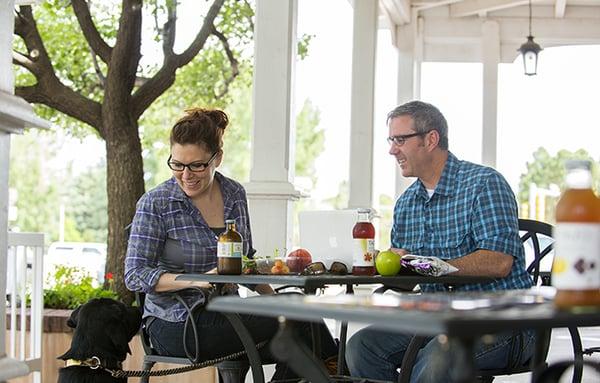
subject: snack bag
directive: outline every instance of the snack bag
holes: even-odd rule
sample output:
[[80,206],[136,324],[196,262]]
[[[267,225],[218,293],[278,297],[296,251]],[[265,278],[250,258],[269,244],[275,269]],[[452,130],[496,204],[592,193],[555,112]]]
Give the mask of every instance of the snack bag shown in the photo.
[[403,256],[401,261],[403,266],[419,274],[429,276],[440,276],[452,273],[458,271],[457,268],[437,257],[423,256],[408,254]]

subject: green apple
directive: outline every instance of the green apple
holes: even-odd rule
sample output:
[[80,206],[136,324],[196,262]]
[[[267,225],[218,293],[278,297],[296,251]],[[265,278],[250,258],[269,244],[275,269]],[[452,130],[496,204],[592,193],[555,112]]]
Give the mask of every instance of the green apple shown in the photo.
[[375,263],[376,269],[379,274],[383,276],[392,276],[397,275],[401,268],[401,255],[397,254],[390,250],[386,250],[379,253],[376,257]]

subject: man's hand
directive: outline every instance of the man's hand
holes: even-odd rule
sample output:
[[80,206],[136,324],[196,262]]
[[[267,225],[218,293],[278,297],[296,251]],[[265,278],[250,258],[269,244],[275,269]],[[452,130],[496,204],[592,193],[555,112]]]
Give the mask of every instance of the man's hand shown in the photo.
[[408,254],[410,253],[405,249],[395,248],[390,248],[390,252],[391,251],[395,253],[400,255],[401,256]]

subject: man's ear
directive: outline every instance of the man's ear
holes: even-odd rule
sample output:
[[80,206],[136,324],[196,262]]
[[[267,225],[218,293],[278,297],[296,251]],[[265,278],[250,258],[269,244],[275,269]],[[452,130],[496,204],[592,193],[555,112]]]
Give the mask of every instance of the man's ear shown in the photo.
[[435,130],[431,130],[425,137],[425,139],[426,145],[428,149],[432,150],[438,147],[439,146],[440,138],[439,132]]

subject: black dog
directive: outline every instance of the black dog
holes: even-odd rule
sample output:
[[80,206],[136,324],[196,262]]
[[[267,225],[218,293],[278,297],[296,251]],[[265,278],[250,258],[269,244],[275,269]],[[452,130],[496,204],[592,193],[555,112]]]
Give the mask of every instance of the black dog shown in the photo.
[[67,322],[68,326],[75,329],[70,348],[67,352],[58,358],[66,361],[66,367],[59,369],[58,383],[125,383],[127,378],[114,378],[108,370],[121,370],[127,353],[132,354],[128,344],[139,330],[141,323],[141,313],[137,307],[129,307],[122,303],[108,298],[97,298],[90,301],[74,310]]

